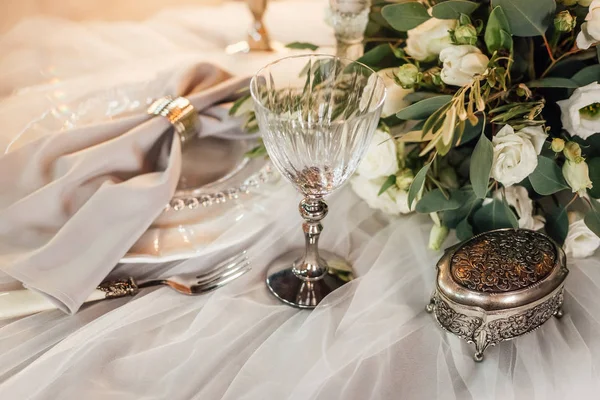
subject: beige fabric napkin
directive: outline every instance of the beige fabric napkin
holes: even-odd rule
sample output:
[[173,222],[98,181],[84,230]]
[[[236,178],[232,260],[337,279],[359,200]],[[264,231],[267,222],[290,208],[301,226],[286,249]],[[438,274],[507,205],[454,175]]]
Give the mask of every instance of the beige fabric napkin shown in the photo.
[[[89,126],[50,134],[0,157],[0,270],[21,281],[27,287],[47,295],[65,311],[74,313],[93,290],[115,266],[121,258],[160,213],[175,191],[181,169],[181,148],[166,118],[149,116],[141,113]],[[219,103],[232,100],[239,89],[247,85],[248,78],[235,78],[212,64],[199,64],[173,75],[168,95],[185,95],[200,113]],[[167,162],[158,162],[158,154],[166,152],[169,156]]]

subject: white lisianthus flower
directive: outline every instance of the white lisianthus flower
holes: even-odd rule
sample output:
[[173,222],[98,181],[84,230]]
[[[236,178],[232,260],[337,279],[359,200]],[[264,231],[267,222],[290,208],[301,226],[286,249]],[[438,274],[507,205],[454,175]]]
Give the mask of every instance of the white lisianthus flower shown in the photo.
[[394,76],[398,69],[399,68],[385,68],[377,72],[382,78],[387,89],[386,98],[383,107],[381,116],[384,118],[395,114],[411,104],[404,99],[406,95],[413,92],[413,89],[405,89],[394,81]]
[[580,197],[586,195],[588,189],[592,189],[592,182],[589,177],[589,168],[587,163],[583,161],[577,163],[572,161],[567,160],[563,166],[562,172],[565,179],[571,188],[573,193],[578,193]]
[[459,46],[451,45],[442,50],[439,56],[440,60],[443,64],[443,68],[441,74],[442,81],[448,85],[463,86],[471,83],[475,75],[484,73],[489,62],[489,58],[480,51],[477,47],[469,45],[461,45]]
[[[534,215],[533,201],[529,197],[527,189],[522,186],[512,186],[504,188],[504,196],[508,205],[514,209],[518,217],[519,228],[525,229],[536,230],[542,229],[544,227],[545,219],[539,215]],[[503,194],[501,190],[499,190],[494,193],[494,197],[500,200],[503,198]]]
[[600,131],[600,84],[595,82],[575,90],[569,99],[556,102],[561,107],[561,117],[564,128],[573,136],[578,136],[585,139]]
[[395,141],[390,135],[385,132],[380,130],[376,130],[373,136],[368,149],[357,169],[357,173],[363,177],[369,179],[374,179],[388,176],[394,174],[399,170],[397,149]]
[[592,231],[586,225],[581,214],[573,212],[568,213],[569,224],[568,233],[564,245],[564,249],[567,255],[576,258],[584,258],[593,255],[600,245],[600,238]]
[[385,180],[383,177],[377,179],[371,180],[359,175],[355,175],[350,180],[351,186],[354,192],[372,208],[381,210],[385,213],[393,215],[407,214],[413,211],[417,201],[413,202],[413,209],[408,207],[408,191],[398,190],[394,185],[385,192],[379,196],[378,194]]
[[491,176],[506,187],[513,185],[520,182],[532,173],[536,169],[538,162],[538,155],[541,151],[547,135],[541,127],[527,127],[517,132],[509,125],[505,125],[494,137],[492,141],[494,154]]
[[434,18],[430,19],[407,32],[406,53],[415,59],[421,61],[429,61],[437,57],[443,49],[452,44],[452,40],[449,32],[457,27],[458,20],[442,20]]
[[589,3],[589,10],[584,22],[581,27],[581,31],[576,38],[577,47],[581,49],[588,49],[594,44],[600,41],[600,0],[594,0]]

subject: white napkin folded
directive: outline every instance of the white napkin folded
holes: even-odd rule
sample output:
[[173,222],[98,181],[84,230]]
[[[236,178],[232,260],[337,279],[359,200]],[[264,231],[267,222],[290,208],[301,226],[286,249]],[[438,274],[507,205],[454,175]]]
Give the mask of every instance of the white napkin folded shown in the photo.
[[[181,147],[165,117],[153,117],[141,113],[71,130],[55,132],[0,156],[0,270],[19,280],[27,287],[47,295],[64,311],[74,313],[161,212],[174,193],[181,170]],[[167,95],[187,97],[201,114],[216,104],[233,100],[237,91],[248,84],[248,78],[235,78],[214,65],[203,63],[174,75]],[[218,133],[218,126],[200,123],[200,129]],[[158,161],[158,154],[166,150],[169,155],[167,163]]]

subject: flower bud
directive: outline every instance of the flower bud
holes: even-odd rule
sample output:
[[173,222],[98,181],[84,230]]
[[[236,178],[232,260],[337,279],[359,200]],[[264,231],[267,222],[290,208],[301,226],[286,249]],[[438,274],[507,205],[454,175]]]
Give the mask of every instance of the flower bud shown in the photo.
[[556,152],[554,153],[558,153],[562,152],[565,147],[565,142],[563,139],[559,138],[555,138],[552,140],[551,147],[552,151]]
[[423,79],[426,83],[431,84],[437,86],[441,86],[443,83],[441,77],[441,68],[437,67],[433,67],[425,72],[423,78]]
[[475,45],[477,41],[477,29],[473,25],[469,24],[470,25],[464,25],[457,27],[454,31],[454,39],[456,44],[462,44]]
[[434,224],[430,232],[429,242],[428,245],[429,249],[436,251],[440,250],[443,243],[446,239],[449,233],[448,227],[441,225]]
[[399,171],[396,175],[396,185],[399,190],[401,190],[408,191],[408,190],[414,179],[414,174],[410,169],[406,168]]
[[400,67],[396,73],[396,82],[405,89],[410,89],[414,87],[418,82],[419,68],[412,64],[405,64]]
[[563,175],[565,179],[571,188],[573,193],[578,193],[580,197],[586,195],[586,189],[592,189],[592,183],[589,177],[589,168],[586,162],[584,161],[577,163],[569,161],[566,161],[562,168]]
[[580,163],[584,161],[581,150],[580,145],[575,142],[570,141],[566,143],[563,152],[566,158],[570,161],[574,163]]
[[569,13],[568,9],[557,14],[554,20],[554,26],[557,31],[565,33],[571,31],[575,28],[576,24],[576,17],[575,17]]
[[532,97],[532,93],[531,91],[525,84],[521,83],[520,83],[517,88],[516,92],[519,97],[523,97],[528,98]]

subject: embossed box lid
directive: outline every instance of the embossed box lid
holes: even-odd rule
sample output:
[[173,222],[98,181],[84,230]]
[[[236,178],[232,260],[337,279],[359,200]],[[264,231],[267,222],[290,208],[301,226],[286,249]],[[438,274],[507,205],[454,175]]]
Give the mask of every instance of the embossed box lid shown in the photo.
[[462,305],[479,307],[487,311],[501,310],[526,305],[545,297],[562,285],[568,273],[565,254],[561,247],[549,237],[539,232],[521,229],[503,229],[483,233],[448,249],[438,264],[437,286],[440,291],[450,300]]

